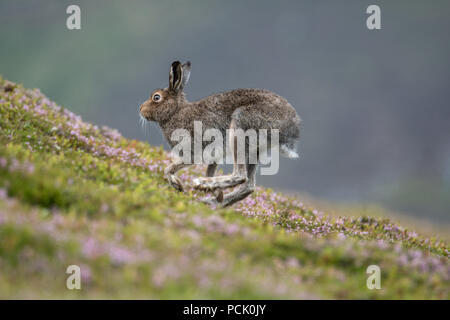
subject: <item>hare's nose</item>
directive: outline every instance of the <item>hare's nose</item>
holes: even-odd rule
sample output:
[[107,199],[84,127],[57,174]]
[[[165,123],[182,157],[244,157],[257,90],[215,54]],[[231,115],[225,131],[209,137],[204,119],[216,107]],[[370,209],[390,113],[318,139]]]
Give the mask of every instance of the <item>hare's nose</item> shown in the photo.
[[142,112],[143,104],[141,104],[139,110],[139,112]]

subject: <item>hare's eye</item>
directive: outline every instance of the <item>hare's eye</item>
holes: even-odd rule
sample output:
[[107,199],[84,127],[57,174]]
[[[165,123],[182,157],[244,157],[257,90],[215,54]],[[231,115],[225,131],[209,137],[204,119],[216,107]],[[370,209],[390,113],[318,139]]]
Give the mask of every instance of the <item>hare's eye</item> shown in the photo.
[[153,101],[156,102],[160,101],[161,99],[161,98],[160,94],[154,94],[152,98]]

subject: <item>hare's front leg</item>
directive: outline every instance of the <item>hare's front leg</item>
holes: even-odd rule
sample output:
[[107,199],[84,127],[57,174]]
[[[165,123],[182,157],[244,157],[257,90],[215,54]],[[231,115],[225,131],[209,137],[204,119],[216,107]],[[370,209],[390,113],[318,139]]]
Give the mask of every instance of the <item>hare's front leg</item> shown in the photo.
[[181,169],[190,165],[183,162],[181,159],[177,158],[167,167],[165,168],[164,172],[164,176],[168,181],[170,185],[182,193],[184,189],[181,180],[174,174]]

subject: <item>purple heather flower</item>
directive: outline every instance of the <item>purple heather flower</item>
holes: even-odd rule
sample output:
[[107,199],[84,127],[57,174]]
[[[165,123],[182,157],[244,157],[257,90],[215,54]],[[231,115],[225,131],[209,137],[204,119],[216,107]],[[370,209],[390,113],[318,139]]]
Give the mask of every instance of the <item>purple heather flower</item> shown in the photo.
[[8,196],[7,191],[7,190],[3,188],[0,188],[0,199],[7,199]]

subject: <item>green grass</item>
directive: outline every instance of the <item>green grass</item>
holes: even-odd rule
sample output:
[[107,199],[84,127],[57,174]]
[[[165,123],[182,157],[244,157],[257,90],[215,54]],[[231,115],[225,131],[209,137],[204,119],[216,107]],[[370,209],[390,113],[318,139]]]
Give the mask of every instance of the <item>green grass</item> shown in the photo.
[[[0,298],[145,298],[156,299],[196,298],[252,299],[269,298],[307,299],[324,298],[395,299],[449,299],[449,248],[444,241],[409,230],[385,218],[363,216],[359,217],[326,215],[304,205],[297,200],[267,189],[259,188],[255,194],[230,209],[214,209],[196,201],[200,194],[191,190],[183,194],[171,189],[163,178],[162,171],[170,158],[162,148],[123,138],[117,131],[92,125],[46,98],[39,90],[28,90],[0,79]],[[66,285],[66,267],[73,264],[81,266],[82,290],[67,290]],[[366,269],[371,263],[381,267],[381,290],[368,290]],[[203,172],[204,168],[192,168],[180,176],[184,181]]]

